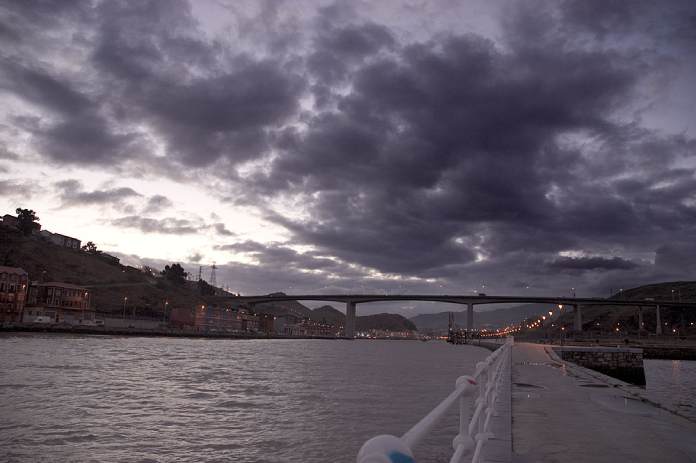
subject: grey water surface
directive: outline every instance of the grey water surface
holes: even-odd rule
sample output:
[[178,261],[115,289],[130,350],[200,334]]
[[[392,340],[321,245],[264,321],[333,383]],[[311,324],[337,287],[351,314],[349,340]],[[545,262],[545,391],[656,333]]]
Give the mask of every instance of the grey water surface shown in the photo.
[[696,422],[696,361],[668,360],[644,360],[644,365],[646,376],[646,387],[649,396],[657,402],[670,405],[687,417]]
[[[457,376],[470,373],[489,352],[474,346],[454,346],[441,342],[310,340],[228,340],[20,334],[1,334],[0,339],[0,462],[151,462],[353,462],[363,441],[379,434],[402,434],[452,390]],[[452,451],[451,442],[456,433],[457,415],[455,411],[417,451],[418,462],[448,461]]]

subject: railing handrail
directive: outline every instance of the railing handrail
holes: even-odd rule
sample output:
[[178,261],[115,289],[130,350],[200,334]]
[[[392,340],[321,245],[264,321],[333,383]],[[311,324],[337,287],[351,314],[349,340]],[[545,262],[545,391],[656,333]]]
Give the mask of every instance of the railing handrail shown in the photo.
[[[510,353],[513,340],[509,339],[486,358],[477,364],[473,375],[460,376],[456,381],[455,389],[430,412],[399,438],[395,436],[383,435],[372,438],[362,446],[357,459],[357,463],[371,463],[414,462],[412,449],[419,444],[435,425],[459,399],[460,405],[460,433],[453,439],[454,453],[449,463],[459,463],[468,452],[473,450],[471,461],[475,463],[479,461],[482,448],[486,440],[491,437],[488,429],[493,409],[503,377],[501,373],[506,366]],[[468,406],[465,402],[464,398],[477,389],[479,393],[470,419],[466,419]]]

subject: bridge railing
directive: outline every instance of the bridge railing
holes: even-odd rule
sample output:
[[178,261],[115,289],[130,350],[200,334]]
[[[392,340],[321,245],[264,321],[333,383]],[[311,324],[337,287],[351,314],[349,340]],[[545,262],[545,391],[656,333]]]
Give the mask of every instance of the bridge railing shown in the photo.
[[[454,391],[402,436],[381,435],[366,441],[357,455],[357,463],[414,463],[413,450],[454,405],[459,404],[459,433],[453,440],[454,452],[449,463],[458,463],[466,461],[477,463],[481,460],[481,453],[486,441],[493,436],[489,429],[496,402],[510,367],[510,361],[513,339],[509,337],[505,343],[481,362],[477,363],[475,371],[471,376],[465,375],[457,379]],[[474,396],[473,407],[469,399]]]

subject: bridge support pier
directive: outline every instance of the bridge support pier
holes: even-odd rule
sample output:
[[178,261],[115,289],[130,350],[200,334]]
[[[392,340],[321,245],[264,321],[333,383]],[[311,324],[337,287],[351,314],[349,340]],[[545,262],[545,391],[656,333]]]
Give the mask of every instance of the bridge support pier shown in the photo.
[[574,331],[578,332],[582,332],[583,327],[582,316],[582,307],[579,305],[574,305]]
[[467,306],[467,322],[466,327],[467,331],[472,331],[474,328],[474,304],[472,303],[468,303]]
[[656,335],[661,335],[662,333],[662,324],[661,319],[660,306],[656,304]]
[[344,330],[344,334],[346,338],[351,338],[351,339],[355,337],[356,315],[356,302],[346,302],[346,318]]

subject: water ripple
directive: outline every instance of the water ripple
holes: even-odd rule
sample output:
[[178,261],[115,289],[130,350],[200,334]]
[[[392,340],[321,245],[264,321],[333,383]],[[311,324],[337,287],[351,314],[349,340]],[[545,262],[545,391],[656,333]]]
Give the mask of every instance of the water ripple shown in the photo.
[[[2,334],[0,342],[0,408],[0,445],[9,461],[210,462],[352,462],[363,441],[380,433],[401,434],[451,391],[457,376],[472,369],[489,352],[474,347],[404,341],[224,340],[119,337],[113,336],[16,335]],[[447,461],[458,419],[455,412],[418,451],[419,462]]]

